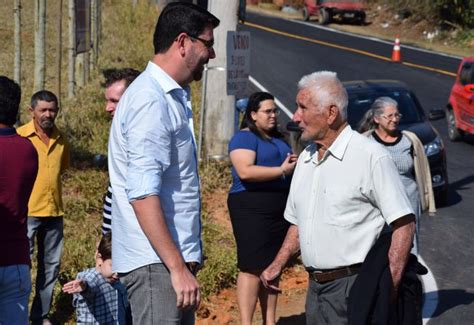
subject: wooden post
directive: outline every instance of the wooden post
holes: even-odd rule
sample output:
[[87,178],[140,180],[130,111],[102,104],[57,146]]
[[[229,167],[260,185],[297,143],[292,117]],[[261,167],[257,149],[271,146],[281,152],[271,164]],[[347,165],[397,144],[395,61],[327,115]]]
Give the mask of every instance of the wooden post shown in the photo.
[[14,79],[21,87],[21,0],[15,0],[14,5],[14,27],[15,25],[14,34],[14,71],[13,76],[14,74]]
[[34,78],[34,92],[44,89],[45,75],[45,34],[46,12],[46,0],[35,0],[35,42],[34,51],[35,55]]
[[61,107],[61,99],[62,85],[61,81],[62,75],[61,71],[62,55],[62,10],[63,0],[58,0],[58,16],[57,23],[56,54],[56,93],[58,100],[58,106]]
[[75,93],[75,33],[75,0],[69,0],[68,7],[68,24],[69,28],[68,51],[68,98],[74,97]]

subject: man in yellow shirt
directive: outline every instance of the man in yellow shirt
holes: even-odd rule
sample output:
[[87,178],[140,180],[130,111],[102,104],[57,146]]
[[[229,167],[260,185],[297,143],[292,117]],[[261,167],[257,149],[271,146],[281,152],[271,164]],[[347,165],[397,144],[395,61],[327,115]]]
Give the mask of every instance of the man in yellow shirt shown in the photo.
[[32,121],[17,129],[18,134],[30,140],[38,152],[39,170],[28,205],[28,236],[30,243],[30,255],[33,255],[35,237],[37,242],[37,260],[38,264],[36,282],[36,290],[30,315],[33,324],[51,324],[48,315],[51,306],[53,289],[59,272],[63,241],[63,218],[64,212],[62,198],[61,174],[69,165],[69,147],[64,135],[57,128],[54,123],[59,110],[56,96],[51,92],[43,90],[32,95],[30,110]]

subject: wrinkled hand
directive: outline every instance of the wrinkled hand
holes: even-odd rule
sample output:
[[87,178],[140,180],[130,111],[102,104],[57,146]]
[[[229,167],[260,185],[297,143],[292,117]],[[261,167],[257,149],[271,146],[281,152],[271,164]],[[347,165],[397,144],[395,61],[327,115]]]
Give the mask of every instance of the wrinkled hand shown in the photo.
[[401,272],[393,272],[395,271],[391,269],[392,283],[392,285],[390,297],[391,303],[396,303],[398,295],[398,291],[400,284],[402,275]]
[[272,290],[279,293],[283,291],[276,285],[275,284],[278,280],[279,275],[280,276],[281,272],[281,268],[275,265],[271,264],[261,273],[260,278],[265,288]]
[[179,270],[170,272],[172,285],[174,289],[177,296],[177,307],[184,309],[192,309],[196,310],[199,306],[200,302],[200,294],[199,285],[194,275],[189,271],[187,267],[185,267]]
[[87,285],[86,284],[84,280],[73,280],[63,285],[63,289],[62,287],[63,292],[70,294],[78,293],[83,292],[86,288]]
[[288,154],[281,166],[285,176],[291,174],[295,168],[297,160],[297,158],[298,158],[296,154]]

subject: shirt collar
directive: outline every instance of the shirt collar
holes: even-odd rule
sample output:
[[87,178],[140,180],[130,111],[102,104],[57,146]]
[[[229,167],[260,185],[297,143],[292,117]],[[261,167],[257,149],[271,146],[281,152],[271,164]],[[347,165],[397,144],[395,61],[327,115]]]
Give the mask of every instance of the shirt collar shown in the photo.
[[[339,160],[342,160],[349,142],[352,136],[353,132],[351,127],[348,124],[337,137],[328,149],[326,155],[330,154]],[[316,164],[317,150],[317,144],[312,144],[305,149],[308,153],[307,159],[304,160],[305,163],[312,161]]]
[[16,130],[12,127],[8,127],[4,128],[0,128],[0,135],[5,136],[13,135],[16,134]]
[[[32,120],[24,126],[24,131],[23,136],[25,137],[29,137],[35,134],[37,134],[34,124],[34,121]],[[59,130],[57,128],[55,124],[53,127],[53,131],[50,138],[55,140],[59,138],[60,136]]]
[[[165,93],[169,93],[175,90],[187,90],[182,87],[170,76],[163,69],[153,62],[151,61],[150,60],[146,68],[146,71],[151,74],[151,76],[155,79],[160,82],[160,85]],[[184,87],[187,88],[189,87]]]
[[353,129],[348,124],[337,137],[330,147],[329,146],[328,150],[333,156],[339,160],[342,160],[345,153],[348,145],[353,134]]

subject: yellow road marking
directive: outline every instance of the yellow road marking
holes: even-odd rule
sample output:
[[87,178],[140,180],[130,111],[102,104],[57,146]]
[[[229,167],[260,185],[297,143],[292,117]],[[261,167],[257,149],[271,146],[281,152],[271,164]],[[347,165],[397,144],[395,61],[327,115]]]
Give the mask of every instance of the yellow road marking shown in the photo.
[[[306,37],[292,34],[274,29],[249,22],[243,23],[248,26],[266,31],[272,33],[292,38],[309,42],[315,44],[323,45],[329,47],[338,49],[363,55],[375,58],[381,60],[391,62],[391,58],[389,58],[365,51],[361,50],[354,49],[349,47],[338,45],[331,43],[313,39]],[[456,73],[451,72],[426,66],[416,64],[408,62],[401,62],[401,64],[412,67],[429,71],[436,72],[449,76],[456,77]]]

